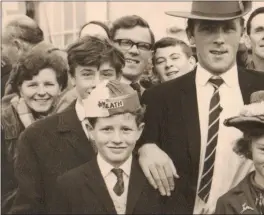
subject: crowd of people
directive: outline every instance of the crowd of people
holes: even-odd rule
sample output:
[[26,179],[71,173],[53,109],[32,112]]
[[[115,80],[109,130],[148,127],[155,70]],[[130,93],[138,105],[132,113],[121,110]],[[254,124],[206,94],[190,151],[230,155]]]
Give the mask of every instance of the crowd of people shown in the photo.
[[[157,41],[147,21],[136,15],[127,15],[114,20],[110,26],[98,21],[92,21],[82,26],[76,40],[63,50],[44,40],[43,32],[35,21],[26,16],[18,16],[6,23],[2,32],[1,91],[2,104],[1,121],[1,214],[264,214],[264,6],[252,12],[246,23],[243,17],[252,10],[252,1],[193,1],[191,12],[170,11],[165,14],[188,19],[186,31],[190,45],[177,38],[164,37]],[[239,51],[240,41],[246,30],[246,43],[252,50],[244,49]]]

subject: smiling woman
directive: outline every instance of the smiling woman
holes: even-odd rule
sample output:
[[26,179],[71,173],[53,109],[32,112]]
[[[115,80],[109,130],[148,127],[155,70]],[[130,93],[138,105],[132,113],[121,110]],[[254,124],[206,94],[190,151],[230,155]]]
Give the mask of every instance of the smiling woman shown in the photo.
[[[67,63],[63,57],[63,52],[56,48],[50,45],[45,43],[41,43],[41,44],[32,49],[32,51],[19,62],[16,67],[15,70],[16,75],[13,81],[12,86],[13,90],[17,93],[17,97],[11,101],[13,108],[19,111],[20,104],[23,102],[28,110],[25,112],[31,113],[33,117],[33,120],[46,116],[51,113],[57,97],[64,88],[66,87],[68,78],[67,77],[68,66]],[[22,123],[26,126],[23,120],[22,119]]]
[[3,109],[1,114],[2,134],[1,148],[2,160],[2,172],[5,176],[2,180],[2,211],[7,211],[10,206],[11,206],[16,188],[16,184],[13,172],[13,167],[17,142],[20,134],[23,130],[37,120],[47,116],[52,113],[54,105],[60,92],[66,87],[68,78],[67,73],[68,69],[68,65],[63,56],[63,52],[46,43],[42,42],[34,47],[27,55],[23,56],[14,68],[14,72],[15,76],[12,83],[13,91],[17,93],[12,99],[9,105]]

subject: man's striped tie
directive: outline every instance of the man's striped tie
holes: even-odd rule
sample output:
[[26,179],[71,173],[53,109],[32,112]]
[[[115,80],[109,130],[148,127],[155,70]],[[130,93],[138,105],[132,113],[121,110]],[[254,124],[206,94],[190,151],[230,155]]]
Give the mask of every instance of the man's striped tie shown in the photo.
[[204,163],[203,170],[201,180],[198,192],[198,196],[205,202],[208,200],[210,192],[212,182],[214,167],[215,156],[217,143],[218,139],[219,121],[220,114],[222,110],[222,107],[220,106],[220,102],[219,87],[223,84],[223,80],[220,78],[214,79],[210,78],[212,79],[209,79],[209,83],[214,87],[214,92],[210,102],[208,132],[206,150]]

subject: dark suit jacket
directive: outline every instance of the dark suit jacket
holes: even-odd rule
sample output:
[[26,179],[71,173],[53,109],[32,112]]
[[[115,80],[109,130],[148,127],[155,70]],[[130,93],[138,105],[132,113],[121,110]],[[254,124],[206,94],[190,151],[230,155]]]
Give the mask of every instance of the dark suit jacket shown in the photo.
[[[57,189],[54,194],[53,205],[51,213],[60,214],[117,214],[112,200],[107,189],[106,185],[102,176],[96,159],[93,160],[78,167],[66,173],[57,179]],[[129,182],[128,191],[126,214],[170,214],[183,213],[180,208],[176,208],[168,210],[166,203],[169,197],[163,197],[149,184],[140,167],[137,160],[133,158],[131,169],[131,174]],[[176,196],[180,197],[180,193]]]
[[85,163],[95,156],[93,149],[87,138],[77,117],[75,109],[75,102],[66,110],[59,114],[48,117],[33,124],[22,133],[18,142],[18,156],[15,165],[15,172],[18,183],[18,192],[13,206],[11,209],[11,213],[23,214],[30,213],[40,214],[49,211],[52,193],[55,187],[57,177],[69,170]]
[[12,66],[9,61],[5,56],[3,56],[1,62],[1,98],[3,97],[5,93],[6,85],[8,83],[10,72],[11,74]]
[[[137,147],[139,147],[146,143],[155,143],[170,156],[174,163],[180,176],[186,182],[182,189],[186,189],[185,193],[191,205],[188,212],[192,213],[194,205],[197,183],[199,170],[200,148],[200,131],[198,109],[196,89],[195,80],[196,70],[195,70],[177,79],[164,83],[145,92],[142,99],[143,103],[147,104],[147,107],[145,117],[145,127]],[[245,104],[249,104],[251,93],[260,90],[264,90],[264,75],[250,70],[245,70],[239,67],[238,72],[238,77],[243,99]]]

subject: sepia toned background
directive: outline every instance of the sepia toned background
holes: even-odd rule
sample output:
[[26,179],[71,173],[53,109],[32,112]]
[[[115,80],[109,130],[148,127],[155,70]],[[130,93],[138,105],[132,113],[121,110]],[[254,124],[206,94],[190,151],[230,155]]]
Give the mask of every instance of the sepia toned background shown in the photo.
[[[188,11],[191,7],[191,2],[114,2],[110,1],[106,2],[47,2],[38,1],[36,2],[6,2],[2,2],[2,18],[3,22],[11,16],[13,15],[29,13],[37,20],[45,35],[45,39],[51,42],[61,48],[65,47],[77,38],[77,34],[80,28],[80,26],[89,21],[94,20],[104,21],[109,24],[114,20],[124,15],[129,15],[136,14],[148,21],[155,35],[156,39],[159,39],[164,36],[178,36],[187,41],[186,35],[184,35],[184,31],[186,23],[185,19],[167,16],[164,12],[170,10]],[[264,5],[264,1],[253,1],[253,10]],[[249,13],[245,18],[249,17]]]

